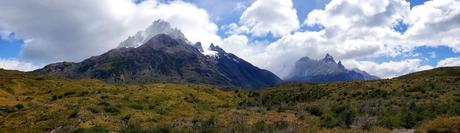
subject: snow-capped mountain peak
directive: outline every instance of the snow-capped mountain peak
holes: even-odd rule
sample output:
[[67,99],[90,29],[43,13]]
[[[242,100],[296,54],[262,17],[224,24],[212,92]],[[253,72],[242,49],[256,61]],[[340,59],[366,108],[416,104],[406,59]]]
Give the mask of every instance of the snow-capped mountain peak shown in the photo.
[[175,28],[172,27],[168,22],[161,20],[156,20],[147,28],[143,31],[141,31],[137,32],[134,36],[127,37],[129,38],[124,41],[123,41],[119,44],[118,48],[127,47],[137,47],[145,43],[150,39],[155,36],[159,34],[165,34],[170,36],[170,37],[188,42],[188,41],[185,36],[179,29]]

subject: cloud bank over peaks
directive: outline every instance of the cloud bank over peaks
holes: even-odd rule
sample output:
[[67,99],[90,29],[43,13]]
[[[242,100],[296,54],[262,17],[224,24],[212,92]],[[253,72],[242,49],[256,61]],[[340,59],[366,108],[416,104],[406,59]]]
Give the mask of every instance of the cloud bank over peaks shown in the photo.
[[[424,65],[421,59],[408,58],[398,61],[388,61],[381,63],[374,62],[371,58],[384,57],[396,57],[414,50],[415,48],[423,46],[447,46],[458,51],[460,38],[460,25],[459,1],[451,0],[428,1],[411,9],[409,3],[404,0],[333,0],[323,9],[314,10],[308,14],[302,26],[312,27],[317,26],[322,27],[317,31],[302,31],[297,28],[284,28],[289,30],[280,35],[279,39],[264,46],[254,45],[254,41],[244,34],[254,35],[255,24],[271,24],[278,19],[261,19],[256,16],[244,15],[264,9],[255,7],[265,7],[260,4],[263,0],[258,0],[245,11],[240,19],[240,24],[232,24],[224,26],[230,36],[223,41],[223,48],[230,48],[228,50],[258,66],[269,70],[283,78],[296,60],[305,56],[318,59],[329,53],[340,60],[347,62],[350,66],[367,71],[371,74],[383,77],[393,77],[419,70],[428,69],[435,66]],[[408,30],[400,32],[394,29],[402,25],[406,25]],[[270,30],[255,35],[264,36],[274,30]],[[248,53],[246,49],[258,49]],[[395,69],[386,67],[391,65],[396,65]],[[269,30],[271,26],[265,25],[265,30]],[[248,20],[254,20],[249,23],[243,23]],[[265,14],[277,14],[269,12]],[[361,61],[365,59],[370,61]]]
[[135,3],[130,0],[102,0],[94,1],[90,0],[72,1],[65,1],[45,0],[43,1],[0,1],[0,29],[3,31],[11,31],[15,32],[17,37],[26,40],[18,58],[21,61],[30,62],[40,65],[61,61],[80,61],[91,56],[97,55],[116,47],[121,42],[130,36],[144,29],[157,19],[161,19],[170,23],[172,27],[176,27],[182,31],[187,39],[192,42],[201,41],[204,45],[208,45],[212,42],[216,43],[220,43],[221,39],[217,34],[218,28],[216,24],[211,21],[206,10],[199,8],[192,4],[181,1],[173,1],[164,3],[154,0],[147,0],[140,3]]

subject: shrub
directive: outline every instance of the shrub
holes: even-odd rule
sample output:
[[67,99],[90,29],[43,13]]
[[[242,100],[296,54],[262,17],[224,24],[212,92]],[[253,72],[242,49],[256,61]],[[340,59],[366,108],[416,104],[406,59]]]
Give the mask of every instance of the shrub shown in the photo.
[[143,106],[139,104],[133,104],[135,103],[129,105],[127,106],[133,109],[140,110],[144,109],[143,108]]
[[16,104],[14,107],[18,110],[20,110],[24,108],[24,105],[20,104]]
[[120,114],[120,110],[118,108],[109,106],[110,107],[104,107],[104,111],[107,113],[111,114],[112,115],[116,115]]
[[323,127],[330,128],[332,128],[338,125],[338,122],[335,116],[334,117],[334,113],[328,109],[323,109],[320,121],[320,125]]
[[60,99],[59,96],[53,95],[52,97],[52,101],[54,101]]
[[74,133],[106,133],[110,132],[106,129],[101,127],[94,127],[86,129],[82,128],[78,129],[73,132]]
[[277,121],[273,124],[275,124],[275,128],[278,130],[284,130],[285,129],[289,126],[290,126],[288,122],[286,121],[280,120],[282,121]]
[[306,111],[313,115],[317,116],[321,116],[322,114],[321,109],[320,111],[320,107],[316,106],[307,106],[305,109]]
[[83,91],[78,93],[77,92],[76,96],[80,97],[88,95],[90,93],[87,91]]
[[399,117],[400,116],[391,112],[385,112],[379,119],[379,124],[383,126],[383,127],[390,128],[400,128],[402,124],[403,123]]
[[338,120],[339,118],[340,124],[343,126],[341,127],[349,128],[353,123],[355,120],[357,116],[357,114],[355,110],[351,109],[349,108],[351,107],[347,107],[345,108],[339,112],[337,114]]
[[69,114],[69,118],[76,118],[78,115],[78,111],[72,111],[70,115]]
[[200,102],[199,99],[192,94],[191,94],[187,96],[183,99],[190,103],[196,103]]
[[68,92],[66,92],[64,93],[64,97],[71,96],[76,94],[76,92],[72,91]]
[[110,106],[110,103],[105,102],[101,102],[99,103],[98,104],[98,105],[105,106]]
[[268,132],[269,130],[269,128],[267,124],[262,120],[257,122],[252,126],[254,127],[252,127],[254,132]]
[[99,113],[100,112],[99,109],[98,109],[95,107],[89,107],[87,108],[90,112],[95,113]]
[[428,121],[424,122],[418,130],[422,132],[435,133],[456,133],[460,132],[460,116],[445,117],[445,116],[443,117],[439,117],[435,119]]
[[156,106],[158,107],[155,107],[154,111],[159,114],[162,115],[163,115],[167,113],[166,109],[165,109],[162,107]]

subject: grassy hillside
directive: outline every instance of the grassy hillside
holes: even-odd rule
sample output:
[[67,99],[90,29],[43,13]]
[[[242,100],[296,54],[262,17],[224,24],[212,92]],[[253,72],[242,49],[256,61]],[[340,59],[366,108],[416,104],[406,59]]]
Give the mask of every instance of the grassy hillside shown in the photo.
[[457,126],[460,122],[460,76],[454,73],[460,73],[460,68],[443,68],[409,75],[399,78],[387,80],[346,82],[323,84],[312,84],[290,83],[254,91],[242,90],[225,90],[205,85],[155,84],[109,84],[95,80],[64,80],[15,71],[0,70],[0,132],[152,132],[187,132],[191,131],[198,132],[390,132],[394,129],[414,129],[433,132],[458,131]]
[[460,67],[443,67],[441,68],[437,68],[433,70],[427,70],[413,73],[409,74],[399,77],[399,79],[409,79],[432,77],[442,77],[446,78],[447,77],[456,78],[460,77]]

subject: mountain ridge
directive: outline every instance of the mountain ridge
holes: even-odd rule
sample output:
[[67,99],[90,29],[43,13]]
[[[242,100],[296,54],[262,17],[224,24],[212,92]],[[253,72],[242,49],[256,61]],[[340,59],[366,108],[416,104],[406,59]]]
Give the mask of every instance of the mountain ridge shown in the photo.
[[343,81],[364,80],[374,80],[379,79],[378,77],[371,75],[364,71],[360,70],[349,70],[345,68],[341,61],[337,62],[334,59],[330,54],[326,54],[324,58],[319,60],[310,59],[309,57],[302,57],[295,63],[294,67],[291,71],[287,77],[285,77],[285,81],[290,82],[334,82]]
[[[99,56],[94,56],[79,63],[70,63],[66,62],[51,64],[35,71],[36,73],[73,79],[89,78],[100,79],[108,82],[147,83],[169,82],[174,83],[201,83],[222,86],[236,87],[234,86],[253,88],[272,85],[281,81],[277,76],[270,72],[256,67],[232,54],[227,53],[217,46],[210,47],[210,50],[217,50],[218,56],[216,57],[205,55],[198,49],[182,39],[176,39],[166,34],[158,34],[142,45],[137,47],[123,47],[111,50]],[[233,61],[238,59],[238,62]]]

